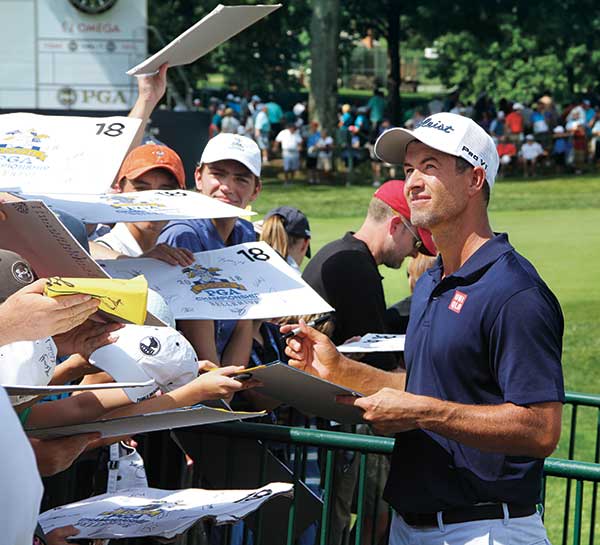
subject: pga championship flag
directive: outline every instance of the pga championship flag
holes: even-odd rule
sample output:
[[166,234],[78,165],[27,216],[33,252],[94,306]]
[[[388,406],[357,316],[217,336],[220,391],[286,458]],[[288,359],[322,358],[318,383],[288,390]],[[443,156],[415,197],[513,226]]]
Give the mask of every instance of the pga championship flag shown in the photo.
[[105,193],[112,183],[141,123],[139,119],[120,117],[97,118],[69,116],[49,116],[25,113],[0,114],[0,188],[11,189],[32,193],[58,192],[63,193]]
[[233,246],[217,250],[194,253],[195,262],[188,267],[172,266],[156,259],[142,258],[98,261],[109,275],[116,278],[130,278],[143,274],[147,280],[150,288],[156,291],[165,299],[176,319],[206,319],[215,320],[238,319],[265,319],[284,316],[313,314],[329,312],[334,309],[323,299],[264,241]]
[[73,525],[80,531],[76,539],[111,539],[145,537],[156,537],[171,538],[185,531],[202,518],[211,517],[218,524],[235,523],[257,509],[265,502],[280,495],[293,496],[293,484],[273,482],[258,489],[250,490],[208,490],[200,489],[166,490],[150,488],[135,488],[127,489],[111,494],[104,494],[52,509],[40,515],[39,522],[45,533],[64,526]]

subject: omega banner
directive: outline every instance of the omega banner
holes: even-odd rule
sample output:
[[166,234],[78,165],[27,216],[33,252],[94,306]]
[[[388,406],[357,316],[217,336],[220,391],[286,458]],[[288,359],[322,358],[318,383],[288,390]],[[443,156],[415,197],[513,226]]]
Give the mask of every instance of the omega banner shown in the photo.
[[0,106],[6,109],[124,110],[129,110],[137,94],[137,81],[126,74],[126,70],[147,58],[147,11],[146,0],[26,0],[8,0],[3,3],[2,25],[3,31],[0,35],[0,46],[4,53],[6,73],[12,75],[0,82]]

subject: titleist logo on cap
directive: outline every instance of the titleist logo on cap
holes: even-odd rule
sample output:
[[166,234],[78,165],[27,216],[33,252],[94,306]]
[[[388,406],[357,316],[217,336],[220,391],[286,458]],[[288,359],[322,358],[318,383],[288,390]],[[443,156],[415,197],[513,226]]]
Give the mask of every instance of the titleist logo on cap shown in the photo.
[[445,125],[439,121],[435,121],[430,118],[427,118],[416,124],[415,129],[420,128],[432,128],[446,133],[450,133],[454,131],[453,125]]

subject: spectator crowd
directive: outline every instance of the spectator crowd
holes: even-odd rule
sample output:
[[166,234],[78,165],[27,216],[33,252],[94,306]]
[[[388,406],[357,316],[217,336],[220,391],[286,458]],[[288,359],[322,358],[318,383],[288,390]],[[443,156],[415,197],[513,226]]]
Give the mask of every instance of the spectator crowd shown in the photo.
[[298,171],[306,171],[309,185],[317,184],[330,178],[334,170],[344,170],[351,173],[358,164],[370,162],[373,186],[378,187],[382,181],[383,169],[391,178],[395,175],[393,166],[381,162],[373,152],[375,142],[382,132],[391,126],[390,121],[385,117],[386,103],[382,90],[375,89],[372,97],[363,105],[339,104],[336,129],[331,134],[316,121],[309,122],[307,104],[301,101],[296,102],[290,110],[284,111],[272,95],[266,100],[247,92],[241,97],[229,92],[224,102],[215,97],[210,99],[208,108],[211,116],[210,137],[220,133],[236,134],[254,139],[261,150],[263,164],[268,164],[276,157],[281,157],[285,184],[291,183]]
[[496,103],[483,93],[476,102],[462,102],[459,93],[455,91],[444,99],[435,98],[425,105],[414,107],[405,112],[405,127],[414,127],[429,115],[445,111],[470,117],[488,132],[496,144],[501,161],[500,176],[517,175],[532,177],[542,174],[580,173],[600,166],[600,97],[590,94],[561,107],[548,92],[530,102],[512,102],[504,98]]

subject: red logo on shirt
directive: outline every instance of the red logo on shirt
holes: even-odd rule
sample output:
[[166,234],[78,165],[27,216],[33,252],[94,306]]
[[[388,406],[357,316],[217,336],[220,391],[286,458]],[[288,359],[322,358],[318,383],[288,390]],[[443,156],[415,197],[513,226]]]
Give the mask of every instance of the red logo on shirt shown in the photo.
[[463,307],[468,296],[464,293],[457,290],[456,289],[454,295],[448,307],[452,311],[456,313],[460,313]]

